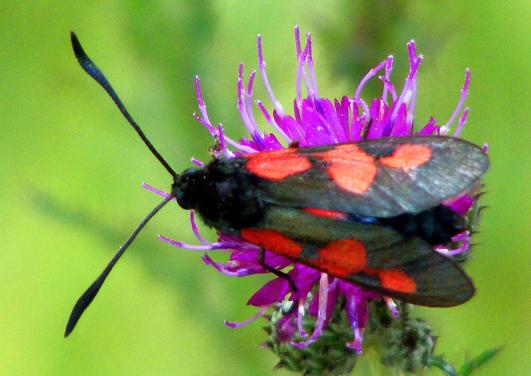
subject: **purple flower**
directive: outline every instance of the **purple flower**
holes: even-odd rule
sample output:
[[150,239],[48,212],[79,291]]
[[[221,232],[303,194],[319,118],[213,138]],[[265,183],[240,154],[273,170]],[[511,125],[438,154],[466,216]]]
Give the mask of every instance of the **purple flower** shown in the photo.
[[[414,135],[459,135],[466,121],[469,109],[463,107],[470,81],[469,69],[465,70],[465,79],[456,108],[446,123],[440,125],[431,117],[418,131],[414,131],[414,109],[417,97],[416,87],[418,70],[423,59],[422,55],[417,55],[414,41],[407,43],[409,58],[409,72],[401,90],[397,90],[390,79],[393,66],[393,56],[389,56],[367,73],[360,82],[352,95],[333,100],[320,97],[313,64],[311,35],[307,34],[304,49],[301,43],[299,29],[295,26],[296,67],[296,94],[292,110],[285,109],[277,100],[267,78],[266,67],[262,52],[262,38],[258,35],[258,71],[272,106],[267,106],[258,99],[253,99],[253,87],[257,71],[253,70],[245,83],[243,64],[239,66],[237,86],[237,105],[242,121],[250,135],[237,141],[225,135],[221,124],[214,125],[210,119],[202,96],[199,78],[195,78],[195,87],[200,114],[194,114],[194,118],[207,129],[216,142],[213,157],[231,158],[242,154],[281,149],[295,142],[302,147],[350,142],[387,137],[400,137]],[[363,333],[368,321],[368,302],[373,299],[384,299],[393,316],[399,315],[396,305],[392,300],[304,265],[296,263],[266,250],[265,260],[268,265],[279,269],[290,267],[289,275],[297,287],[297,291],[292,291],[287,280],[276,277],[257,290],[247,303],[258,308],[258,312],[250,319],[240,323],[226,322],[228,326],[235,328],[248,324],[265,313],[268,308],[282,303],[292,306],[276,324],[280,338],[296,347],[305,347],[316,341],[330,321],[337,301],[341,298],[344,303],[344,309],[352,330],[352,341],[345,343],[347,347],[361,354]],[[205,264],[228,276],[244,276],[268,273],[259,263],[259,248],[239,238],[220,233],[216,242],[208,242],[200,235],[191,210],[190,221],[192,229],[200,245],[190,245],[161,236],[162,240],[175,246],[191,250],[224,250],[230,254],[227,262],[216,262],[206,254],[202,258]],[[469,230],[454,236],[451,245],[439,245],[434,248],[448,255],[467,252],[469,247]],[[475,203],[475,190],[444,204],[463,216]],[[367,102],[361,95],[367,83],[375,78],[382,82],[382,95]],[[306,333],[302,324],[305,314],[315,318],[313,333]],[[259,127],[257,117],[261,117],[276,133],[262,132]],[[161,195],[166,194],[146,185],[147,188]],[[202,162],[192,158],[193,163],[202,166]],[[296,332],[302,341],[294,340]]]

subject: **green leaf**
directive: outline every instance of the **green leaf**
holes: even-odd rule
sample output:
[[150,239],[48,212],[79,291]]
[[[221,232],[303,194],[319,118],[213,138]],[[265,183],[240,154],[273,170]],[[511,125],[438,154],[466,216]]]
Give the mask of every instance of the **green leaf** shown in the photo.
[[447,362],[440,356],[432,356],[429,361],[428,363],[428,367],[430,368],[432,367],[437,368],[443,371],[446,375],[451,376],[459,376],[459,375],[453,366]]
[[459,376],[467,376],[490,360],[501,351],[502,347],[498,347],[493,349],[487,350],[482,353],[476,357],[470,360],[465,361],[465,363],[460,367],[459,372]]

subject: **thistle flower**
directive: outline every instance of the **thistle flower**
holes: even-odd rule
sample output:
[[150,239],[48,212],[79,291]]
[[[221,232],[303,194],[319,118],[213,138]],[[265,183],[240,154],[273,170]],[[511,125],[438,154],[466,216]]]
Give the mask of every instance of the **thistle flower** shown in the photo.
[[[419,130],[414,131],[414,110],[417,97],[417,75],[424,56],[417,55],[414,41],[408,42],[409,71],[401,90],[390,81],[394,56],[389,56],[369,71],[362,79],[351,95],[332,100],[320,97],[314,69],[311,34],[307,34],[304,48],[301,43],[299,28],[295,27],[296,74],[295,97],[292,110],[286,110],[276,98],[269,82],[262,50],[262,37],[257,37],[258,71],[252,70],[245,81],[243,64],[239,66],[237,85],[237,107],[242,121],[249,134],[238,141],[226,136],[222,124],[215,124],[210,120],[202,93],[199,78],[194,79],[199,112],[193,116],[210,134],[217,144],[212,149],[213,157],[230,158],[244,154],[281,149],[295,143],[303,147],[351,142],[386,137],[401,137],[413,135],[452,135],[457,138],[466,122],[469,108],[463,108],[470,82],[470,71],[466,69],[464,83],[455,109],[447,121],[441,124],[431,117]],[[400,313],[395,301],[314,269],[266,251],[265,262],[276,269],[291,268],[288,273],[297,288],[294,292],[287,280],[275,276],[251,296],[246,304],[257,307],[256,315],[243,322],[224,322],[229,327],[238,328],[248,324],[260,317],[266,317],[271,322],[267,330],[272,338],[265,343],[281,356],[280,365],[307,370],[311,368],[288,363],[301,360],[305,351],[309,351],[312,344],[332,338],[337,349],[344,349],[343,365],[347,371],[355,365],[344,360],[361,353],[364,334],[370,321],[375,322],[381,327],[389,326]],[[202,258],[205,264],[228,276],[240,277],[268,273],[261,264],[257,247],[233,236],[219,233],[216,242],[208,242],[201,236],[191,210],[190,224],[199,244],[192,245],[160,236],[162,240],[180,248],[203,251],[224,250],[230,254],[227,262],[216,262],[206,253]],[[467,229],[453,238],[450,244],[436,245],[436,250],[449,256],[466,254],[469,250],[470,234],[476,219],[478,186],[471,191],[444,204],[462,216],[468,214]],[[382,86],[382,95],[369,101],[361,96],[369,80],[380,79]],[[428,329],[421,325],[426,350],[419,357],[421,366],[425,366],[435,343]],[[271,103],[267,105],[252,96],[257,72],[261,78]],[[260,130],[258,117],[268,124],[275,133]],[[408,328],[419,327],[419,323],[409,321]],[[386,341],[394,346],[396,341],[387,337]],[[147,185],[148,189],[160,194],[165,194]],[[204,166],[198,159],[192,159],[193,163]],[[313,369],[321,369],[329,365],[317,365]],[[380,302],[378,306],[371,306],[370,301]],[[294,350],[286,352],[285,344]],[[380,310],[383,305],[387,312]]]

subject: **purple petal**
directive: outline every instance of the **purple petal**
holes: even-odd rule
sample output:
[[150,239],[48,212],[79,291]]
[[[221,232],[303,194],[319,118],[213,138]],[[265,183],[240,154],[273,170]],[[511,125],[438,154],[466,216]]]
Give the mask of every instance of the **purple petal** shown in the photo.
[[327,309],[328,287],[328,275],[322,272],[321,276],[319,288],[319,307],[318,314],[314,330],[312,334],[307,341],[299,342],[291,342],[292,346],[299,348],[306,348],[318,339],[322,332],[324,325],[327,320]]
[[457,117],[461,109],[468,94],[468,90],[470,82],[470,71],[468,67],[465,71],[465,79],[457,105],[449,120],[441,128],[442,134],[446,134],[453,123]]
[[305,315],[305,305],[306,299],[302,298],[298,299],[297,320],[297,325],[300,338],[304,338],[308,337],[308,335],[304,329],[303,326],[303,319]]
[[394,318],[398,318],[400,315],[396,302],[392,299],[388,297],[383,297],[384,302],[385,302],[388,309],[390,313]]
[[281,303],[290,290],[288,282],[282,278],[276,278],[269,281],[264,286],[254,293],[247,303],[248,305],[259,306],[268,306],[276,302]]
[[360,98],[360,95],[362,90],[365,86],[368,81],[372,78],[383,68],[388,65],[388,60],[391,59],[392,61],[392,56],[390,56],[380,63],[375,67],[370,70],[360,82],[355,92],[354,97],[356,99]]
[[464,109],[463,113],[458,122],[458,124],[454,132],[453,137],[458,137],[460,134],[466,122],[468,115],[470,109],[468,107]]
[[400,107],[396,118],[393,123],[392,129],[390,135],[392,137],[400,137],[407,136],[411,134],[409,127],[406,121],[406,115],[407,109],[405,104],[403,103]]
[[457,247],[452,249],[441,246],[435,246],[435,250],[447,256],[453,256],[464,253],[468,251],[470,247],[470,231],[465,231],[451,238],[452,242],[459,243]]
[[189,218],[191,227],[194,234],[200,243],[205,244],[209,243],[201,236],[195,220],[195,210],[190,210],[190,216]]
[[[160,196],[163,197],[167,198],[170,194],[166,192],[160,190],[146,183],[142,183],[142,188],[147,189],[147,190]],[[172,199],[175,200],[175,199],[176,198]]]
[[436,121],[433,117],[431,117],[427,124],[420,130],[415,134],[423,136],[425,135],[427,136],[430,135],[438,135],[439,133],[439,127],[435,125]]
[[260,270],[256,270],[256,268],[252,266],[243,266],[236,263],[231,262],[223,263],[218,263],[214,261],[206,254],[202,256],[202,260],[205,264],[213,267],[219,272],[225,275],[230,276],[240,277],[244,276],[257,274],[263,272]]
[[203,168],[205,165],[202,161],[194,157],[192,157],[191,160],[192,163],[201,168]]
[[279,342],[283,343],[287,342],[291,340],[297,328],[294,323],[294,319],[295,311],[293,310],[287,313],[281,318],[277,324],[277,330]]
[[236,322],[224,320],[224,324],[227,326],[231,328],[240,328],[248,325],[255,321],[258,318],[262,316],[267,308],[268,307],[260,307],[256,313],[248,319],[245,320],[241,322]]
[[[327,301],[326,314],[327,319],[326,324],[331,317],[336,303],[339,292],[338,283],[338,279],[334,278],[332,282],[329,284]],[[310,304],[309,309],[309,313],[314,316],[318,316],[318,311],[320,304],[319,300],[314,299]]]
[[362,348],[363,334],[364,330],[359,328],[354,328],[353,330],[353,334],[354,338],[353,341],[346,343],[346,347],[355,351],[359,355],[363,354],[362,353]]
[[368,321],[368,302],[366,297],[361,293],[360,293],[347,296],[346,307],[347,317],[351,325],[353,332],[354,340],[346,345],[348,347],[355,350],[360,355],[362,351],[362,339],[363,331]]
[[295,264],[294,267],[288,274],[292,279],[297,287],[297,291],[292,293],[291,298],[295,301],[299,299],[306,299],[307,295],[310,293],[314,286],[319,280],[321,273],[315,269],[305,266],[301,264]]
[[284,112],[282,107],[280,103],[274,95],[273,91],[270,86],[265,67],[266,65],[263,57],[262,46],[262,39],[261,35],[257,35],[257,43],[258,63],[259,69],[262,79],[264,85],[273,105],[278,113],[282,115]]
[[444,202],[444,205],[448,207],[453,211],[458,214],[462,216],[467,213],[474,203],[474,199],[470,196],[466,194],[463,195],[457,198],[449,200]]
[[162,235],[158,235],[159,239],[167,243],[176,247],[185,249],[190,250],[198,251],[215,250],[223,249],[223,245],[219,242],[202,244],[203,245],[192,245],[179,241],[177,241]]

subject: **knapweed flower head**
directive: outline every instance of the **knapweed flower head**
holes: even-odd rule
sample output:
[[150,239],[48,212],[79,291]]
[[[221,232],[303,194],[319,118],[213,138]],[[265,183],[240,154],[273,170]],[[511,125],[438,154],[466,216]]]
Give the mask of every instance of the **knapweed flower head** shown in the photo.
[[[246,77],[243,65],[239,65],[237,81],[237,107],[243,124],[249,133],[247,137],[235,140],[225,135],[223,125],[211,122],[201,90],[199,78],[194,79],[199,112],[193,116],[213,137],[216,144],[212,151],[214,158],[231,158],[245,154],[282,149],[294,144],[304,147],[354,142],[389,137],[401,137],[415,135],[450,135],[458,137],[466,121],[469,109],[463,107],[469,89],[470,73],[466,69],[464,83],[455,109],[446,122],[440,124],[432,117],[415,131],[414,112],[417,96],[417,75],[424,56],[417,54],[414,41],[407,43],[409,71],[401,88],[392,83],[393,56],[388,56],[368,72],[350,94],[336,99],[320,97],[314,67],[311,36],[307,33],[303,47],[298,26],[295,30],[295,96],[292,106],[282,106],[276,98],[269,82],[262,50],[262,38],[258,35],[258,71],[253,70]],[[247,303],[257,308],[256,314],[242,323],[226,322],[229,327],[237,328],[248,324],[262,315],[272,321],[276,340],[299,349],[305,349],[320,339],[327,330],[332,328],[337,317],[348,323],[349,330],[342,345],[353,354],[362,352],[363,337],[370,318],[370,301],[380,302],[392,318],[400,315],[396,303],[391,299],[265,250],[265,263],[278,270],[289,268],[288,274],[297,289],[292,288],[289,281],[276,275],[251,296]],[[228,276],[241,277],[269,273],[262,265],[258,247],[237,237],[219,233],[216,242],[208,242],[200,234],[191,210],[190,221],[192,230],[198,240],[198,245],[187,244],[161,236],[162,240],[181,248],[204,251],[224,250],[229,253],[228,262],[216,262],[207,253],[202,257],[205,264]],[[474,220],[470,220],[464,231],[455,236],[450,244],[437,245],[434,249],[448,256],[466,254],[470,243],[469,239]],[[468,214],[477,207],[476,190],[480,187],[474,187],[471,191],[444,204],[460,215]],[[363,91],[370,80],[380,80],[382,88],[381,95],[371,100],[362,97]],[[269,98],[269,105],[253,97],[253,89],[258,72]],[[263,131],[260,123],[270,127],[269,131]],[[202,162],[192,159],[199,166],[203,166]]]

